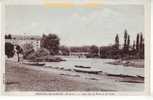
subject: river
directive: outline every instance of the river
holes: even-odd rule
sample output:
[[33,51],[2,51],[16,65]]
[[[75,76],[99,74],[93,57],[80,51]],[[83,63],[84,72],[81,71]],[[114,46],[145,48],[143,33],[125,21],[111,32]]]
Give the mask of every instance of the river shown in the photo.
[[144,77],[144,68],[136,68],[132,66],[127,66],[129,67],[121,65],[116,65],[108,64],[108,62],[111,62],[115,60],[111,59],[107,59],[93,58],[85,58],[71,57],[61,56],[61,58],[66,60],[67,61],[57,62],[45,62],[46,64],[46,66],[51,67],[57,67],[67,69],[71,69],[72,71],[75,67],[75,65],[88,66],[92,67],[91,68],[91,70],[95,70],[102,71],[104,73],[112,74],[117,75],[121,74],[122,75],[136,76],[140,76]]

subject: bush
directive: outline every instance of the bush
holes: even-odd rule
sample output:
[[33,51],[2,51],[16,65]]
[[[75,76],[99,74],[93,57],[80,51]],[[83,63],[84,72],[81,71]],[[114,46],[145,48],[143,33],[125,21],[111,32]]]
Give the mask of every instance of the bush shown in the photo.
[[46,56],[50,54],[50,53],[47,49],[43,48],[38,49],[35,53],[36,58],[37,57]]
[[49,55],[50,53],[47,49],[43,48],[42,48],[38,49],[38,50],[34,52],[30,52],[26,57],[26,59],[33,60],[37,59],[36,58]]
[[32,44],[29,44],[27,43],[23,45],[23,58],[26,59],[30,59],[33,53],[35,52]]

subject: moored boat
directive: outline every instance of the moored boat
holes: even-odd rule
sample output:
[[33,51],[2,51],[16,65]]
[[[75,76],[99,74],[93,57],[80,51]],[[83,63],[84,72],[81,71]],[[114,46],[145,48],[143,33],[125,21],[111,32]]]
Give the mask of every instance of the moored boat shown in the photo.
[[75,65],[76,68],[92,68],[88,66],[83,66]]
[[45,64],[46,63],[38,62],[24,62],[23,64],[29,65],[40,66],[44,66]]
[[74,68],[73,70],[77,72],[87,73],[92,74],[98,74],[102,72],[103,71],[95,70],[83,70],[79,68]]

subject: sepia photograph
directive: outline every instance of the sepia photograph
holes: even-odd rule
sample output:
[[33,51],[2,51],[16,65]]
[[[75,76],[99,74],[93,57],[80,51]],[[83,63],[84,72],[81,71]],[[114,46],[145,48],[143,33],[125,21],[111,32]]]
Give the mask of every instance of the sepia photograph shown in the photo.
[[35,5],[13,4],[4,5],[5,10],[4,21],[5,23],[3,36],[5,41],[4,48],[5,55],[3,57],[5,61],[4,65],[5,69],[4,76],[4,92],[42,92],[113,92],[126,92],[130,93],[135,92],[145,92],[145,67],[146,69],[145,60],[146,41],[145,18],[145,7],[144,0],[133,0],[135,1],[127,0],[129,3],[119,3],[123,0],[117,0],[117,2],[111,0],[111,4],[99,1],[101,3],[93,2],[49,2],[49,0],[42,0],[44,4]]

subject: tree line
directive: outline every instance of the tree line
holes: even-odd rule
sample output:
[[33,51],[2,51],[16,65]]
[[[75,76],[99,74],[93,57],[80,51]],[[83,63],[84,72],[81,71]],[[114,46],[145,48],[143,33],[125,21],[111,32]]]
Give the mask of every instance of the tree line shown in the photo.
[[120,43],[120,39],[118,34],[117,33],[114,39],[114,41],[115,41],[113,45],[107,46],[103,46],[99,47],[95,45],[88,46],[74,47],[76,46],[72,47],[71,47],[62,46],[58,49],[62,51],[63,55],[69,55],[70,52],[88,52],[88,55],[87,53],[86,57],[91,58],[100,57],[98,58],[103,58],[120,59],[144,59],[144,38],[142,33],[138,33],[135,40],[134,40],[132,44],[131,41],[130,35],[129,35],[127,30],[125,28],[124,34],[124,38],[123,36],[124,43],[122,44]]
[[[120,59],[144,59],[144,38],[142,33],[138,33],[135,40],[131,44],[131,39],[129,34],[128,34],[127,30],[125,30],[123,40],[124,38],[124,44],[121,44],[119,35],[117,33],[114,39],[114,44],[109,46],[103,46],[99,47],[95,45],[88,46],[74,47],[76,46],[71,47],[63,46],[60,45],[60,38],[55,34],[49,34],[47,35],[43,34],[41,39],[40,42],[40,48],[41,50],[40,51],[46,52],[47,55],[49,51],[50,56],[51,55],[65,55],[69,56],[70,52],[88,52],[88,54],[86,54],[86,57],[91,58],[100,57],[98,58],[103,58]],[[15,52],[14,50],[16,50],[17,55],[19,56],[19,54],[23,54],[23,57],[26,58],[28,54],[30,56],[34,51],[32,44],[25,44],[23,47],[25,48],[22,48],[18,45],[17,44],[15,48],[14,45],[6,42],[5,45],[5,55],[6,53],[7,57],[11,57],[13,56]],[[5,35],[5,39],[12,39],[11,35]],[[43,49],[42,50],[41,48],[45,48]],[[48,52],[45,51],[48,50]]]
[[109,46],[105,46],[99,47],[95,45],[88,46],[84,46],[76,47],[77,46],[70,47],[64,46],[60,46],[60,40],[58,36],[54,34],[44,35],[42,36],[41,43],[41,47],[45,48],[49,50],[51,55],[58,55],[60,54],[69,56],[70,52],[87,52],[89,53],[85,56],[89,58],[91,57],[92,58],[96,57],[103,58],[122,59],[144,59],[144,38],[142,33],[138,33],[136,38],[133,42],[133,44],[132,45],[131,40],[130,35],[129,35],[127,30],[125,28],[124,34],[124,38],[123,36],[124,42],[124,44],[120,44],[120,39],[118,34],[117,33],[114,39],[115,43],[113,45]]
[[116,35],[115,40],[115,44],[111,46],[101,47],[100,50],[100,57],[103,58],[107,58],[120,59],[118,58],[127,59],[144,59],[144,38],[142,33],[138,33],[136,37],[136,40],[133,41],[133,44],[130,44],[131,42],[130,36],[127,31],[126,29],[124,32],[124,42],[123,47],[121,47],[122,45],[120,43],[118,34]]

